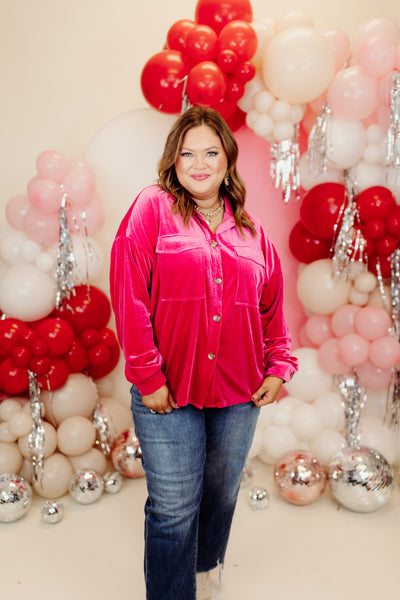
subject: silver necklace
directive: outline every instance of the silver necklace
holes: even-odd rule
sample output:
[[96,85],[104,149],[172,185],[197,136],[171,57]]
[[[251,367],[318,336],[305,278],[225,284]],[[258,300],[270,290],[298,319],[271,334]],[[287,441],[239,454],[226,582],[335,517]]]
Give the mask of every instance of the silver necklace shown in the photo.
[[195,210],[201,214],[204,218],[204,219],[210,227],[212,218],[213,217],[218,214],[223,210],[224,206],[224,202],[221,198],[219,201],[219,206],[212,212],[208,212],[204,209],[200,208],[195,202]]

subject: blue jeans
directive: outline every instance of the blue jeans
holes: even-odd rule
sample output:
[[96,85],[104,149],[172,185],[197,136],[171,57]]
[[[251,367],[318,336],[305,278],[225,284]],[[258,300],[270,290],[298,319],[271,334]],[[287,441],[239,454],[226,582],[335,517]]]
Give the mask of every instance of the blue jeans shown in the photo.
[[153,414],[142,402],[139,392],[133,385],[131,389],[133,419],[143,455],[143,464],[146,474],[148,497],[145,508],[145,550],[144,565],[147,595],[147,600],[196,600],[196,572],[208,571],[223,563],[243,470],[256,425],[259,409],[251,402],[224,408],[207,408],[200,410],[190,405],[177,409],[166,415]]

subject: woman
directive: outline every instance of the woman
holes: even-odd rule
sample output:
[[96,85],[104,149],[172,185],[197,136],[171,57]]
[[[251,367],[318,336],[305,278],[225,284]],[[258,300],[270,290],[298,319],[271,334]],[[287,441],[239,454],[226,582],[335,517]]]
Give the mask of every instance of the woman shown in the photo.
[[261,406],[275,401],[283,382],[289,379],[297,368],[297,361],[290,353],[290,337],[282,310],[282,276],[278,255],[261,227],[244,209],[245,189],[236,167],[238,148],[231,131],[218,112],[208,108],[193,107],[181,115],[169,134],[159,166],[159,184],[143,189],[122,221],[113,245],[111,260],[111,295],[118,335],[126,360],[126,377],[131,382],[132,410],[136,432],[141,446],[148,491],[145,513],[145,575],[148,600],[192,600],[196,597],[210,598],[207,588],[208,572],[223,563],[232,519],[243,470]]

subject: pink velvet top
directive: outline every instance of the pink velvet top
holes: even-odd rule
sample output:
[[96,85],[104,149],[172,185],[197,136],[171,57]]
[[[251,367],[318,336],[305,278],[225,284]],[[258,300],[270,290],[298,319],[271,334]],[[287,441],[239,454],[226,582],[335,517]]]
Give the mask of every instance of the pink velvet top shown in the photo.
[[257,236],[253,237],[247,229],[245,240],[236,226],[229,202],[225,200],[225,215],[214,234],[197,212],[187,227],[179,214],[170,214],[174,198],[155,185],[144,189],[138,196],[121,223],[112,248],[110,282],[112,305],[115,313],[117,333],[126,361],[125,373],[128,381],[134,383],[142,395],[152,393],[167,382],[179,406],[190,403],[198,407],[223,407],[249,401],[267,374],[288,380],[297,369],[297,359],[290,354],[290,337],[282,307],[283,292],[280,262],[275,249],[258,222],[254,220]]

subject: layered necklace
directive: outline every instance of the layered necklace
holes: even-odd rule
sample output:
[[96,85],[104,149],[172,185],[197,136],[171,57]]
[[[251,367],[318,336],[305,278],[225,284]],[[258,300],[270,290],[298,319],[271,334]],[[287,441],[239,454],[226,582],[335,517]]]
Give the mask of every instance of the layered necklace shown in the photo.
[[204,209],[200,208],[195,202],[195,210],[202,215],[207,224],[208,224],[210,227],[212,218],[223,211],[224,207],[224,202],[220,197],[218,207],[213,211],[212,212],[208,212]]

